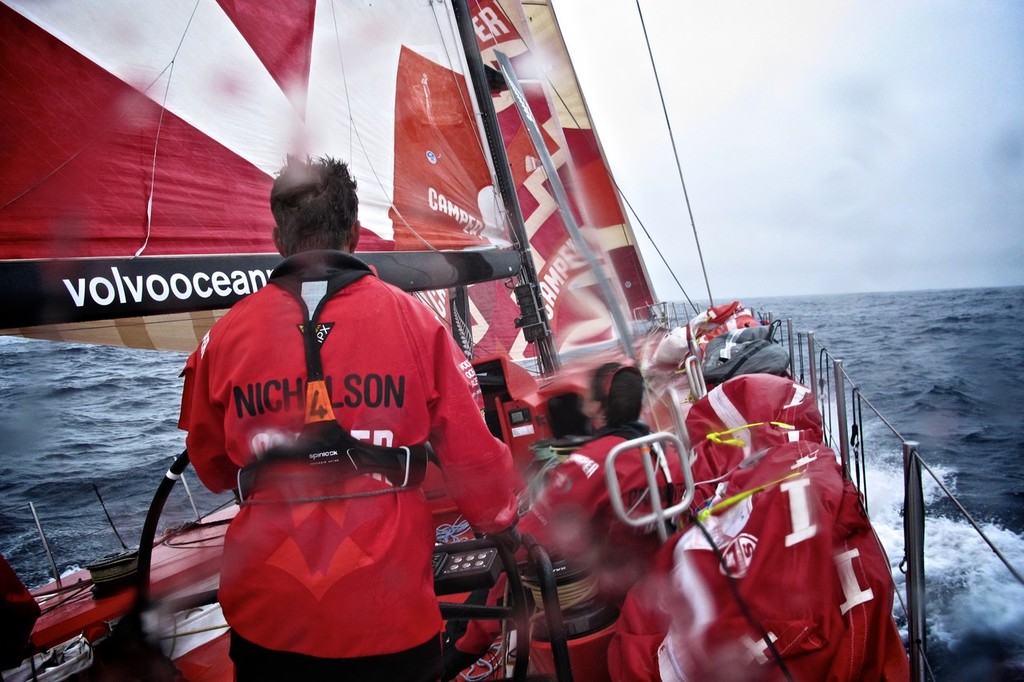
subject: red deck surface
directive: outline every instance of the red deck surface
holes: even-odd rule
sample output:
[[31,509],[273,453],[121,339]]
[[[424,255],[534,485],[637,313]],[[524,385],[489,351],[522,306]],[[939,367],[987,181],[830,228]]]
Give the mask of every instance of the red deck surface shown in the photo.
[[[135,598],[135,587],[127,587],[101,599],[93,596],[91,579],[88,571],[83,569],[62,579],[60,590],[53,584],[33,591],[42,611],[32,634],[32,643],[40,649],[51,648],[83,633],[92,642],[106,633],[109,623],[123,616]],[[151,592],[154,598],[183,595],[216,587],[227,520],[234,516],[237,508],[233,507],[205,518],[204,523],[163,537],[153,550],[151,578]]]

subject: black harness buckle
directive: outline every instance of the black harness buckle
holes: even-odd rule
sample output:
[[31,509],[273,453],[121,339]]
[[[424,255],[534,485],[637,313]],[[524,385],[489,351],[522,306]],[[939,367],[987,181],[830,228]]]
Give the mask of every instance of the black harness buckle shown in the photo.
[[[392,487],[379,492],[397,492],[422,485],[430,455],[429,444],[394,447],[379,446],[357,440],[335,421],[307,424],[294,444],[272,447],[254,463],[241,469],[238,475],[239,498],[245,500],[259,489],[261,477],[265,482],[271,482],[275,476],[280,475],[293,479],[300,478],[316,485],[328,485],[350,479],[357,476],[376,475],[385,479]],[[306,464],[303,468],[289,467],[286,474],[280,464]]]

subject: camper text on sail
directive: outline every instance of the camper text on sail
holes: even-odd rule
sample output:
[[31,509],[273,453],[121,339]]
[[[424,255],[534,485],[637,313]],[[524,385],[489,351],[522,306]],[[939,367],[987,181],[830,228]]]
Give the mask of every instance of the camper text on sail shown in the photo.
[[449,215],[454,218],[467,234],[477,236],[482,233],[484,226],[483,222],[439,192],[431,186],[428,190],[428,204],[432,210]]

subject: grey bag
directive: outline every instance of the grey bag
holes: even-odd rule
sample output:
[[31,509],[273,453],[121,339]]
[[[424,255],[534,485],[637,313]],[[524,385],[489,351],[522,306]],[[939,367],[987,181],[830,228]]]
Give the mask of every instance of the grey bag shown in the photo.
[[739,374],[748,374],[761,373],[789,377],[789,353],[779,344],[773,341],[775,325],[751,327],[726,332],[712,339],[705,349],[702,368],[705,380],[709,384],[719,384]]

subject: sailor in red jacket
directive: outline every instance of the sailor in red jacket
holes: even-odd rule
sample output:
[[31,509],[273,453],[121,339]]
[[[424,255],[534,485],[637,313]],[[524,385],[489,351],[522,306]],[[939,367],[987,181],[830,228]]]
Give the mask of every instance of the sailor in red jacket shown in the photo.
[[40,614],[40,607],[32,595],[2,554],[0,554],[0,633],[4,633],[0,640],[0,671],[18,666],[23,659],[31,655],[30,639],[33,628]]
[[[631,588],[647,571],[661,544],[654,528],[636,529],[619,520],[613,510],[605,472],[609,452],[620,443],[650,434],[650,428],[639,420],[643,407],[645,384],[640,371],[632,366],[609,363],[597,369],[584,408],[595,429],[594,438],[586,442],[550,471],[545,484],[527,514],[521,518],[518,528],[523,535],[532,535],[556,560],[563,559],[575,570],[581,570],[593,584],[593,593],[601,602],[618,606]],[[616,460],[615,465],[622,496],[633,516],[641,516],[651,511],[645,471],[638,450],[628,450]],[[463,665],[490,647],[500,629],[494,621],[471,621],[464,636],[456,644],[457,652],[449,652],[449,668]],[[668,452],[658,452],[655,463],[664,508],[677,503],[683,494],[685,486],[678,455]],[[493,588],[487,600],[494,604],[505,588],[503,581]]]
[[[611,449],[623,442],[651,434],[650,428],[640,420],[645,392],[644,380],[639,370],[632,366],[609,363],[597,369],[584,409],[591,417],[595,438],[582,445],[549,473],[544,487],[518,526],[521,533],[531,535],[550,551],[586,568],[595,578],[598,591],[607,601],[618,603],[646,570],[660,543],[654,527],[638,530],[620,521],[615,514],[606,481],[606,462]],[[624,502],[634,517],[650,512],[646,477],[638,449],[622,453],[616,462],[616,472]],[[678,457],[660,450],[655,451],[655,463],[662,489],[662,508],[680,501],[684,485]]]
[[[375,277],[366,265],[351,255],[359,238],[356,186],[345,164],[328,158],[302,162],[290,157],[271,190],[275,244],[286,259],[273,273],[269,285],[239,302],[213,328],[188,360],[180,421],[192,462],[202,482],[215,492],[245,486],[241,508],[227,531],[219,597],[232,632],[231,654],[239,679],[437,679],[440,672],[440,614],[433,588],[431,559],[435,527],[424,494],[417,485],[366,468],[355,447],[327,447],[307,455],[310,462],[284,462],[274,476],[248,477],[257,461],[292,445],[314,423],[343,429],[360,441],[396,449],[430,443],[449,493],[463,515],[480,532],[499,532],[516,522],[516,477],[508,448],[490,435],[481,415],[479,390],[473,368],[429,309],[414,298]],[[347,458],[358,473],[345,475]]]

